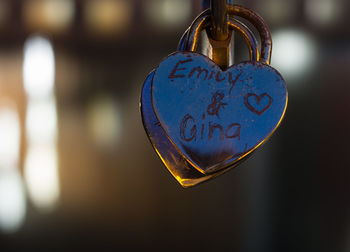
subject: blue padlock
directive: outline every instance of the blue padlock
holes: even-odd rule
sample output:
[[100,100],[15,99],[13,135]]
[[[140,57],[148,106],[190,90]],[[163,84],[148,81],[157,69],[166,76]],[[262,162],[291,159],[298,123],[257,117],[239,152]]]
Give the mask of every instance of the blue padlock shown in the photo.
[[287,92],[284,81],[280,74],[266,63],[270,62],[270,49],[271,41],[265,25],[260,18],[254,18],[250,10],[245,11],[241,6],[238,11],[230,11],[230,15],[235,14],[245,17],[248,11],[250,20],[258,21],[262,38],[262,58],[257,51],[256,41],[250,31],[243,25],[236,22],[229,25],[242,33],[250,46],[251,61],[239,63],[223,71],[213,62],[208,58],[198,53],[194,52],[200,31],[210,24],[208,11],[204,12],[197,18],[183,38],[180,48],[193,50],[189,52],[176,52],[167,57],[147,79],[144,85],[141,99],[143,120],[147,132],[152,143],[165,165],[183,186],[191,186],[220,174],[240,163],[265,141],[277,128],[285,113],[287,102]]
[[[156,151],[165,165],[171,173],[183,187],[188,187],[196,185],[199,183],[206,181],[219,175],[233,167],[233,166],[216,173],[207,175],[201,173],[192,167],[181,154],[180,154],[167,137],[154,113],[151,101],[151,85],[154,74],[153,70],[146,80],[143,86],[141,100],[141,110],[144,127],[153,146]],[[230,27],[240,33],[246,41],[249,48],[251,59],[256,60],[258,56],[258,52],[257,43],[253,34],[245,25],[238,21],[233,19],[230,23]],[[197,31],[203,25],[203,21],[210,13],[206,11],[197,17],[189,29],[184,34],[181,39],[178,47],[178,51],[184,51],[188,45],[193,45],[195,37],[193,33]],[[191,29],[192,34],[188,35]]]

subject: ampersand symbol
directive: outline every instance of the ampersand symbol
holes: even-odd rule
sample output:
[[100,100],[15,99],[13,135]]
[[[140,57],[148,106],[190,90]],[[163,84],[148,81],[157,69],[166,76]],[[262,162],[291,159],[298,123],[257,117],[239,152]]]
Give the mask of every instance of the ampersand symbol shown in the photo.
[[217,91],[218,92],[214,93],[211,99],[212,103],[207,107],[207,111],[208,115],[216,115],[219,119],[219,115],[218,113],[221,107],[224,109],[224,106],[228,104],[223,102],[222,101],[225,95],[223,92]]

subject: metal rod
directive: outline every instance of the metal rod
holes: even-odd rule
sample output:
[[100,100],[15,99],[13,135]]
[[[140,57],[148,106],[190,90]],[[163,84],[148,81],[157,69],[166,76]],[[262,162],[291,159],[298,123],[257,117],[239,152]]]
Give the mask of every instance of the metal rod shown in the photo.
[[213,39],[220,41],[226,40],[228,37],[229,31],[228,33],[227,17],[226,0],[211,0],[210,2],[210,6],[212,13],[212,27],[211,34]]
[[202,5],[204,9],[210,8],[211,16],[211,28],[207,30],[208,38],[211,46],[208,49],[208,56],[217,64],[223,69],[225,69],[234,62],[234,55],[232,33],[228,29],[228,19],[227,10],[226,4],[233,4],[234,0],[202,0]]
[[226,4],[226,0],[210,0],[211,20],[211,27],[209,37],[209,41],[211,45],[211,50],[209,56],[214,62],[224,70],[229,66],[230,60],[230,48],[231,36],[232,32],[228,28],[227,20],[228,18]]

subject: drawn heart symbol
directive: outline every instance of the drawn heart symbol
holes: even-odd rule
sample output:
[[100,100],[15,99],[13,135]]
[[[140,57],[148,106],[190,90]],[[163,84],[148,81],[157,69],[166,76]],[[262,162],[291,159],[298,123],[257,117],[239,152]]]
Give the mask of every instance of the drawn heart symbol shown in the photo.
[[[195,168],[203,174],[213,173],[232,165],[244,158],[258,147],[275,131],[284,115],[287,103],[287,92],[283,78],[276,70],[267,65],[256,62],[245,62],[232,66],[225,71],[221,70],[217,65],[208,58],[200,54],[192,52],[178,52],[169,56],[159,65],[153,78],[151,90],[153,110],[164,132],[177,151]],[[267,105],[263,102],[267,99]]]
[[[259,96],[258,95],[251,93],[249,93],[245,96],[244,101],[244,102],[248,109],[254,113],[261,115],[271,106],[273,99],[266,93],[264,93]],[[267,104],[266,102],[265,105],[260,106],[260,110],[258,106],[262,104],[261,100],[267,100]],[[252,102],[251,100],[252,96],[255,100]]]

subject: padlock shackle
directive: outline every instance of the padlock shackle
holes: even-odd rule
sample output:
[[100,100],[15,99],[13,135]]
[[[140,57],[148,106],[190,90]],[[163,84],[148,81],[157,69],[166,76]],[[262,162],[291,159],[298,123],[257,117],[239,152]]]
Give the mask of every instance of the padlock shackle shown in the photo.
[[251,60],[254,61],[259,61],[260,59],[260,55],[259,50],[258,43],[252,31],[244,24],[238,20],[237,20],[233,18],[228,18],[228,26],[234,30],[242,36],[245,42],[248,47]]
[[[178,49],[179,51],[186,50],[191,51],[195,51],[197,46],[201,31],[207,28],[211,25],[211,19],[210,10],[208,9],[201,13],[193,22],[183,35],[180,41]],[[259,61],[259,51],[257,42],[253,34],[248,27],[239,21],[235,19],[229,18],[228,21],[228,28],[234,30],[238,33],[243,37],[247,45],[249,50],[250,58],[253,61]]]
[[210,9],[207,9],[198,15],[192,23],[189,28],[187,40],[185,49],[191,51],[195,51],[196,47],[197,47],[200,34],[204,29],[210,25],[211,13]]
[[179,42],[177,47],[177,51],[185,51],[186,49],[188,37],[188,32],[189,34],[190,27],[188,27],[181,37],[180,41]]
[[269,30],[267,25],[263,19],[263,18],[253,11],[244,7],[238,5],[234,5],[228,4],[226,6],[228,15],[230,16],[234,16],[235,15],[243,18],[247,20],[251,23],[252,23],[259,33],[261,40],[261,55],[260,62],[268,64],[270,64],[271,60],[272,45],[272,41],[271,34]]

